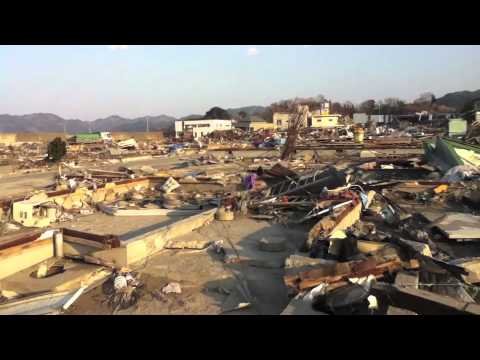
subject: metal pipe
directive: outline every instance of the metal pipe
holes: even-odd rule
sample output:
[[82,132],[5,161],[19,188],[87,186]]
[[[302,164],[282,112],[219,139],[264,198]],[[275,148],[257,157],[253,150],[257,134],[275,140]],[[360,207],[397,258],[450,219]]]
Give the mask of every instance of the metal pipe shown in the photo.
[[343,207],[352,203],[353,203],[353,200],[349,200],[349,201],[344,202],[322,210],[318,212],[315,212],[316,209],[314,209],[308,214],[303,218],[299,221],[302,222],[307,220],[330,212],[341,207]]

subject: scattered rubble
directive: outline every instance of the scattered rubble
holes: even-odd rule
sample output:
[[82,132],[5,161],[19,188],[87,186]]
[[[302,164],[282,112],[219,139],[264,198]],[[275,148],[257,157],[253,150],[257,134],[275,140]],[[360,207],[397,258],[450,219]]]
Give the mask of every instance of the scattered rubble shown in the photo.
[[[276,272],[288,297],[282,315],[293,314],[479,314],[480,252],[478,241],[480,237],[480,146],[440,136],[398,136],[385,130],[382,135],[347,128],[330,132],[300,128],[287,131],[264,130],[250,133],[240,130],[213,132],[200,140],[164,143],[146,143],[128,138],[117,142],[84,135],[70,141],[66,159],[55,165],[47,163],[40,144],[23,145],[16,150],[19,170],[45,169],[55,175],[55,182],[34,192],[1,200],[0,281],[27,270],[31,282],[41,283],[74,275],[70,262],[104,270],[101,286],[105,302],[113,313],[130,310],[148,295],[163,303],[170,293],[185,296],[189,291],[183,280],[171,276],[166,285],[145,289],[136,270],[144,263],[147,270],[150,258],[163,251],[184,256],[209,256],[226,268]],[[52,296],[20,303],[16,288],[2,288],[2,302],[12,312],[16,304],[54,304],[63,311],[71,311],[93,285],[75,280],[67,292],[58,284]],[[91,216],[118,220],[132,227],[120,234],[73,228],[77,220]],[[259,312],[261,307],[242,278],[242,299],[234,299],[218,313]],[[283,227],[284,234],[255,234],[234,244],[229,237],[241,227],[260,222]],[[198,236],[214,222],[222,229],[216,236]],[[153,218],[151,226],[134,228],[139,218]],[[295,229],[304,235],[294,238],[288,236],[288,229]],[[131,162],[130,167],[116,165],[111,162]],[[233,296],[224,291],[218,296]]]
[[173,282],[166,285],[166,286],[162,288],[162,292],[166,294],[175,293],[175,294],[179,294],[182,292],[181,287],[182,286],[178,283]]

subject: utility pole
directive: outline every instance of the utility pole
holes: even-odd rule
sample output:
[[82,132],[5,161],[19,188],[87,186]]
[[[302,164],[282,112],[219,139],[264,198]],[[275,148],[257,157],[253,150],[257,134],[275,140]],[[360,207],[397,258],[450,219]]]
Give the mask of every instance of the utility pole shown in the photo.
[[147,117],[146,120],[146,131],[148,134],[149,130],[149,117]]

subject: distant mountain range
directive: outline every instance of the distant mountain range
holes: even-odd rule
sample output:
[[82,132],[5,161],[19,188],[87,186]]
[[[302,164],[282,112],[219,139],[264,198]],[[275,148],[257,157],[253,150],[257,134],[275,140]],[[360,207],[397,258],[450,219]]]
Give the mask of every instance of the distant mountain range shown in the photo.
[[[149,131],[169,130],[173,129],[173,125],[176,118],[168,115],[150,116],[141,117],[130,119],[115,115],[92,121],[84,121],[76,119],[65,119],[54,114],[44,113],[37,113],[26,115],[12,115],[6,114],[0,115],[0,132],[64,132],[71,133],[91,131],[132,132],[141,132],[146,131],[148,122]],[[465,105],[475,99],[480,98],[480,89],[475,91],[462,91],[449,93],[437,99],[435,104],[444,105],[453,108],[458,112],[462,111]],[[248,106],[244,107],[226,109],[233,118],[239,118],[239,113],[243,111],[249,117],[253,115],[263,113],[267,108],[263,106]],[[180,119],[202,118],[204,116],[193,114]]]
[[245,112],[248,117],[249,117],[256,114],[262,114],[267,108],[263,106],[247,106],[245,107],[226,109],[230,114],[233,118],[238,118],[241,111]]
[[457,112],[461,112],[467,104],[476,99],[480,98],[480,89],[475,91],[463,91],[448,93],[442,97],[436,100],[436,104],[443,105],[456,109]]
[[[233,119],[237,119],[240,117],[239,114],[242,111],[246,113],[248,117],[249,117],[255,114],[260,114],[264,112],[267,108],[268,107],[260,106],[244,106],[246,107],[234,108],[225,109],[230,115]],[[202,119],[205,115],[194,114],[193,114],[180,118],[180,120],[198,119]]]
[[186,116],[179,119],[180,120],[186,120],[197,119],[201,119],[205,116],[203,115],[196,114],[193,114]]
[[[169,130],[173,129],[173,124],[176,118],[168,115],[150,116],[141,117],[130,119],[115,115],[91,121],[84,121],[76,119],[65,119],[57,115],[48,113],[36,113],[27,115],[18,115],[0,114],[0,132],[63,132],[72,133],[92,131],[129,132],[141,132],[146,131],[148,122],[148,127],[150,131]],[[259,106],[249,106],[240,108],[227,110],[233,117],[237,117],[240,111],[244,111],[249,115],[266,108]],[[202,118],[203,115],[192,114],[181,119]]]
[[142,132],[147,130],[147,122],[150,131],[166,130],[172,127],[175,118],[170,116],[165,115],[142,117],[131,119],[125,118],[118,116],[111,116],[93,121],[71,120],[64,119],[54,114],[41,113],[26,115],[7,115],[9,114],[0,115],[0,132],[64,132],[71,133],[91,131],[131,132]]

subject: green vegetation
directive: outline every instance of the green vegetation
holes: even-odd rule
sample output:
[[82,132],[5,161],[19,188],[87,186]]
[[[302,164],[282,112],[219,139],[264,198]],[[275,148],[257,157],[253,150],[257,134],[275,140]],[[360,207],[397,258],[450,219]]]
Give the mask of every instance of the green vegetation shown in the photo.
[[61,160],[66,154],[66,142],[61,139],[62,138],[57,137],[52,141],[48,144],[48,161],[55,162],[57,162]]

